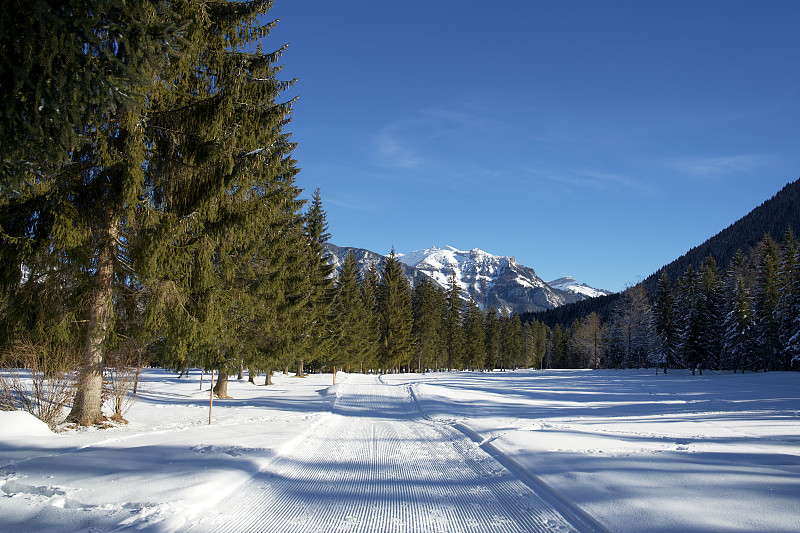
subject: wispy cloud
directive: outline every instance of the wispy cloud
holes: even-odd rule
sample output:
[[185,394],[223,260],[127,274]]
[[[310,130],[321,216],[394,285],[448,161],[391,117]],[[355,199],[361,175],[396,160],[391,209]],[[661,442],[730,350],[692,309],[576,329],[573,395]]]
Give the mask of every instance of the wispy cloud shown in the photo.
[[774,162],[771,156],[763,154],[744,154],[742,155],[707,157],[688,157],[670,160],[668,164],[674,168],[697,177],[709,179],[716,179],[732,173],[752,173]]
[[395,122],[384,127],[379,131],[375,138],[375,146],[377,150],[377,162],[378,166],[393,168],[408,169],[418,169],[423,163],[423,159],[419,154],[412,146],[413,137],[408,137],[407,132],[408,126],[402,122]]
[[374,202],[360,201],[354,197],[351,201],[344,201],[333,198],[326,198],[328,199],[323,199],[325,203],[345,209],[366,212],[373,212],[378,210],[377,206]]
[[639,179],[627,176],[611,173],[589,172],[584,172],[585,176],[591,181],[599,185],[627,188],[627,189],[634,190],[647,195],[655,194],[656,190],[653,186]]
[[404,117],[390,121],[378,130],[373,137],[375,163],[381,167],[405,169],[418,169],[430,164],[442,157],[441,147],[459,145],[464,149],[485,131],[484,122],[477,114],[470,110],[451,109],[443,107],[425,107]]
[[611,191],[634,191],[646,195],[651,195],[657,192],[656,188],[642,180],[620,174],[591,171],[576,171],[567,170],[559,172],[534,171],[530,173],[538,178],[568,186],[577,191],[584,191],[588,189]]

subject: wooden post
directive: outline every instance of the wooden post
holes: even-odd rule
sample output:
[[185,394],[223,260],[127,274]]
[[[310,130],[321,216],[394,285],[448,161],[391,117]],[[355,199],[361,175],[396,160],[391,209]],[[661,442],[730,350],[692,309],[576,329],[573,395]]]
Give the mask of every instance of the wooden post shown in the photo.
[[333,366],[333,385],[337,384],[336,383],[336,368],[337,367]]
[[213,388],[214,372],[212,368],[211,373],[211,386],[210,391],[209,412],[209,425],[211,425],[212,417],[213,395]]

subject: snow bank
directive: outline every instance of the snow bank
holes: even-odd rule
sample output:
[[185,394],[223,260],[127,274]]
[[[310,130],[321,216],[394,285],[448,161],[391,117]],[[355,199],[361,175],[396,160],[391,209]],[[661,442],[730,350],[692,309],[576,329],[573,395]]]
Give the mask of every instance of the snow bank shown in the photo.
[[24,411],[0,411],[0,440],[7,439],[25,437],[37,437],[50,436],[54,435],[48,425],[29,413]]

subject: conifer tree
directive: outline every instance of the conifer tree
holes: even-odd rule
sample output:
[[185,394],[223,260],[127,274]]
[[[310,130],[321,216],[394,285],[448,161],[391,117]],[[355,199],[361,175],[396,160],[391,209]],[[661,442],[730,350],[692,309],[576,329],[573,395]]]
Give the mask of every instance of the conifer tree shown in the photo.
[[336,284],[335,294],[331,308],[331,316],[329,320],[331,327],[331,354],[327,362],[333,366],[343,367],[353,365],[359,367],[364,364],[363,355],[366,350],[368,318],[360,290],[358,279],[357,263],[355,257],[351,251],[346,257]]
[[446,325],[446,366],[448,370],[462,367],[462,360],[464,347],[463,332],[463,302],[461,296],[461,290],[456,278],[455,273],[452,273],[449,282],[449,288],[447,294]]
[[[273,57],[242,67],[244,56],[233,53],[248,40],[258,40],[270,30],[254,20],[268,9],[267,2],[209,8],[205,3],[189,1],[179,4],[160,2],[74,2],[55,17],[64,16],[65,33],[49,35],[29,80],[14,79],[12,95],[33,94],[58,77],[48,91],[53,100],[39,103],[45,113],[33,119],[35,138],[49,137],[44,146],[45,164],[39,155],[7,174],[14,177],[8,190],[5,175],[0,220],[3,227],[5,275],[24,264],[35,275],[58,268],[68,287],[83,296],[70,302],[83,327],[83,359],[78,390],[69,419],[84,425],[101,421],[102,366],[105,351],[115,343],[115,304],[128,299],[122,292],[139,290],[152,269],[157,244],[186,232],[200,221],[197,215],[232,182],[232,168],[249,166],[256,158],[242,158],[236,138],[247,135],[248,128],[219,144],[222,122],[236,118],[233,108],[252,97],[264,103],[256,112],[273,116],[286,113],[266,96],[282,87],[270,72]],[[179,172],[168,171],[185,164],[192,165],[194,180],[189,184]],[[67,126],[57,120],[59,98],[68,100],[63,109]],[[12,112],[26,114],[25,106],[38,105],[29,100]],[[39,13],[41,22],[55,20],[51,14]],[[7,143],[3,155],[20,153]],[[223,26],[228,29],[249,27],[250,31],[219,31]],[[63,73],[76,73],[63,85]],[[33,177],[14,182],[29,171]],[[220,165],[220,153],[225,152],[224,165]],[[239,76],[228,76],[234,66]],[[182,30],[170,33],[180,22]],[[257,72],[259,83],[249,76]],[[67,153],[52,154],[66,147]]]
[[418,370],[422,372],[424,368],[435,368],[439,352],[443,349],[444,319],[444,298],[441,292],[433,283],[430,278],[423,276],[414,289],[412,298],[414,339]]
[[658,358],[663,363],[664,373],[667,373],[667,368],[677,366],[678,355],[677,354],[679,342],[674,292],[666,273],[662,273],[660,277],[653,310],[653,319],[655,338],[657,345],[656,349],[659,354]]
[[779,344],[781,351],[780,367],[784,369],[790,369],[792,361],[800,355],[800,345],[793,344],[792,340],[798,333],[798,320],[800,320],[800,248],[791,228],[788,228],[784,237],[778,281],[780,298],[775,312],[779,327]]
[[703,364],[704,348],[702,344],[702,336],[705,326],[705,319],[700,292],[700,278],[691,265],[684,274],[678,295],[678,307],[684,310],[680,317],[680,352],[683,360],[694,373],[699,366]]
[[[219,370],[216,393],[225,396],[228,373],[238,368],[242,351],[274,353],[276,322],[285,319],[287,307],[296,307],[301,299],[290,277],[296,270],[301,243],[298,190],[293,181],[297,171],[291,155],[294,145],[283,130],[289,120],[293,101],[279,102],[280,94],[293,83],[277,80],[280,69],[276,64],[284,47],[266,55],[253,45],[268,34],[275,24],[261,21],[272,4],[266,0],[246,3],[218,3],[189,6],[198,22],[191,26],[191,43],[197,43],[191,54],[180,57],[181,72],[174,78],[173,88],[153,98],[149,124],[153,132],[151,143],[159,157],[150,159],[148,175],[169,184],[163,194],[158,190],[147,199],[161,209],[142,229],[149,252],[139,259],[139,270],[153,288],[152,327],[162,329],[174,350],[190,360],[200,360],[206,368]],[[255,314],[249,296],[259,295],[259,313]],[[251,335],[262,328],[270,334],[254,340]]]
[[362,357],[363,361],[360,365],[360,371],[377,367],[378,363],[378,356],[380,352],[380,316],[378,308],[378,298],[379,278],[376,265],[371,264],[364,276],[361,286],[361,295],[366,317],[366,326],[364,350]]
[[715,261],[712,256],[708,256],[701,265],[699,295],[700,314],[703,318],[703,327],[700,333],[700,344],[703,355],[703,366],[710,368],[719,368],[722,348],[721,340],[724,326],[724,305],[723,282]]
[[553,330],[552,335],[548,344],[547,356],[546,357],[547,361],[546,368],[566,368],[566,357],[567,347],[569,343],[569,335],[559,323]]
[[546,356],[548,332],[549,328],[544,324],[536,320],[534,320],[532,324],[532,340],[533,358],[531,362],[534,368],[540,369],[543,368],[543,362]]
[[504,369],[517,369],[521,350],[521,323],[519,316],[516,312],[509,316],[508,312],[504,312],[500,321],[500,367]]
[[499,362],[500,342],[500,326],[495,308],[492,305],[487,312],[484,327],[485,343],[486,361],[485,366],[490,371],[498,367]]
[[299,343],[295,347],[298,359],[298,370],[297,375],[302,376],[304,362],[310,362],[324,357],[328,350],[329,333],[327,320],[333,295],[333,268],[323,246],[330,238],[326,220],[327,216],[323,208],[319,188],[314,193],[305,217],[305,233],[307,240],[307,255],[305,267],[307,292],[306,299],[306,309],[298,334]]
[[7,2],[0,12],[0,177],[0,190],[11,191],[30,200],[37,196],[37,185],[52,192],[50,181],[55,179],[54,173],[69,162],[73,151],[91,142],[92,128],[87,126],[124,109],[133,110],[142,108],[141,89],[150,85],[149,74],[153,66],[182,51],[183,29],[182,22],[167,1],[125,2],[121,0],[71,0],[67,2]]
[[757,269],[755,293],[756,315],[756,324],[759,347],[762,357],[762,367],[764,371],[773,370],[780,356],[779,336],[780,332],[780,323],[776,316],[779,302],[778,281],[779,253],[777,245],[770,235],[766,235],[757,248]]
[[746,261],[743,253],[738,251],[726,274],[726,300],[728,304],[728,310],[724,321],[723,348],[725,356],[724,366],[735,370],[740,369],[744,372],[744,368],[752,364],[756,349],[755,326],[752,297],[749,285]]
[[474,298],[474,294],[471,294],[466,307],[466,313],[464,319],[464,349],[466,366],[471,370],[484,369],[486,360],[484,327],[485,317]]
[[413,323],[411,295],[410,286],[403,273],[400,263],[393,249],[383,265],[383,282],[378,291],[378,305],[380,317],[381,343],[381,350],[380,354],[381,364],[384,368],[399,368],[410,363],[413,353],[413,340],[412,327]]

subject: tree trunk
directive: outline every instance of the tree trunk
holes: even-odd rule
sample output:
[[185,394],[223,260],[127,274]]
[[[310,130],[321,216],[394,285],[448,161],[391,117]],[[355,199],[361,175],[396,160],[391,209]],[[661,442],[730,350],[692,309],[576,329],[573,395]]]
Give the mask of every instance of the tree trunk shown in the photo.
[[76,423],[82,426],[87,426],[103,422],[102,407],[103,364],[109,327],[113,313],[113,302],[114,252],[119,234],[118,218],[109,215],[106,239],[99,252],[96,270],[92,278],[93,289],[89,309],[89,317],[78,387],[67,421]]
[[230,398],[227,393],[228,378],[228,374],[224,371],[220,371],[217,378],[217,381],[213,388],[214,395],[218,398],[223,399]]
[[271,369],[267,369],[266,375],[265,377],[265,381],[264,385],[266,386],[273,385],[272,378],[273,370]]
[[253,384],[255,384],[255,380],[256,372],[253,368],[248,368],[248,381]]
[[238,372],[237,379],[238,380],[242,380],[243,378],[243,363],[240,359],[239,364]]
[[299,359],[298,364],[298,368],[297,372],[296,377],[305,377],[305,375],[303,369],[304,363],[303,359]]

